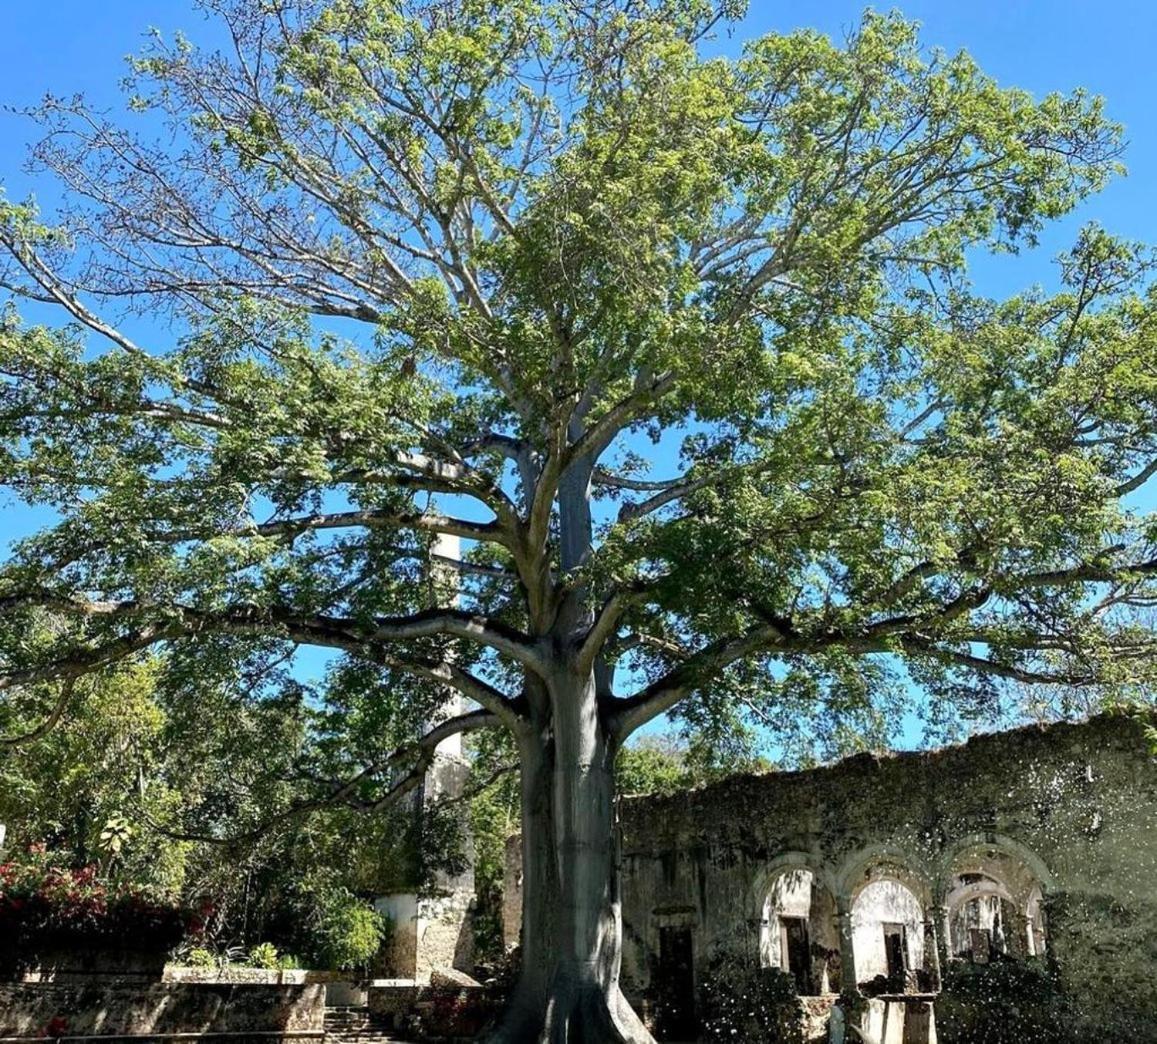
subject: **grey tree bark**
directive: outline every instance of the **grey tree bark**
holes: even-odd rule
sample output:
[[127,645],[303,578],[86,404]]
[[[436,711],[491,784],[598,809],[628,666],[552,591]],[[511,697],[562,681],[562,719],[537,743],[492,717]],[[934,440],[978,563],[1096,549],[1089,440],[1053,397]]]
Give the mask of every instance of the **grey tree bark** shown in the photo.
[[[523,872],[522,965],[519,980],[504,1018],[488,1041],[492,1044],[652,1044],[654,1039],[624,997],[620,987],[622,932],[614,806],[614,763],[617,741],[600,711],[600,697],[610,698],[610,672],[601,656],[586,664],[577,650],[593,619],[582,590],[571,590],[561,603],[551,631],[555,652],[547,678],[532,692],[530,721],[518,733],[522,779],[522,868]],[[563,477],[558,490],[560,565],[564,575],[580,566],[589,553],[593,541],[590,493],[593,459],[578,460]]]
[[653,1044],[653,1039],[620,991],[621,921],[614,811],[613,745],[599,719],[594,674],[579,678],[561,664],[549,687],[550,720],[543,733],[532,724],[519,739],[522,776],[522,838],[523,901],[521,974],[503,1021],[487,1039],[491,1044]]

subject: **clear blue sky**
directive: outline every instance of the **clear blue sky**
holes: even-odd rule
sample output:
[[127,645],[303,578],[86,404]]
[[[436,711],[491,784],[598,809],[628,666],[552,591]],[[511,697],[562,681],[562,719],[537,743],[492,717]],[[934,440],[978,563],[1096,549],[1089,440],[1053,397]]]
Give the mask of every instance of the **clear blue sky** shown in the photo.
[[[1038,95],[1082,86],[1107,98],[1109,115],[1125,125],[1129,143],[1125,158],[1130,173],[1084,205],[1080,212],[1050,230],[1035,255],[981,261],[973,271],[984,288],[996,293],[1051,279],[1050,258],[1070,243],[1076,227],[1094,219],[1114,232],[1157,244],[1157,31],[1157,4],[1140,0],[968,0],[923,0],[895,5],[906,15],[923,23],[924,42],[951,52],[966,48],[1000,84],[1023,87]],[[100,107],[119,104],[118,82],[125,72],[124,57],[140,47],[146,27],[156,26],[167,34],[179,28],[195,41],[212,41],[217,30],[186,0],[51,0],[47,3],[7,0],[0,42],[0,105],[17,108],[35,103],[47,91],[66,96],[81,91]],[[744,37],[808,26],[839,37],[857,22],[864,6],[854,0],[832,0],[807,4],[753,1],[748,19],[736,31],[732,47]],[[12,199],[34,192],[48,206],[55,197],[51,185],[20,170],[33,128],[16,113],[0,113],[0,181]],[[35,525],[37,516],[0,501],[0,547]]]
[[[965,48],[1002,84],[1019,86],[1039,94],[1081,86],[1108,97],[1110,115],[1126,125],[1130,145],[1125,158],[1131,173],[1088,204],[1076,221],[1094,218],[1118,232],[1157,243],[1157,67],[1157,4],[1139,0],[924,0],[896,5],[904,14],[923,22],[925,42],[952,51]],[[138,48],[146,27],[183,30],[196,41],[212,38],[212,28],[189,0],[52,0],[46,3],[6,0],[0,44],[0,104],[16,107],[33,103],[48,90],[64,95],[82,91],[97,103],[112,105],[118,101],[117,83],[124,73],[124,56]],[[755,0],[736,38],[809,25],[838,36],[857,21],[864,6],[854,0],[831,0],[804,4]],[[5,113],[0,114],[0,181],[14,198],[35,187],[43,198],[51,198],[46,186],[34,183],[18,170],[30,129],[19,117]],[[1019,259],[1001,264],[1015,280],[1046,277],[1047,268]],[[1044,255],[1052,255],[1071,238],[1063,230],[1049,237]]]

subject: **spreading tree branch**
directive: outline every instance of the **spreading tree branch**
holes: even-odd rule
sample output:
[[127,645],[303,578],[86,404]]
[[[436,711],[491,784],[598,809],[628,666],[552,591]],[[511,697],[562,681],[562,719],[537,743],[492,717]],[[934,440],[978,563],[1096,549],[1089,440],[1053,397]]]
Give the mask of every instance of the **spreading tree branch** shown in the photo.
[[[297,801],[249,830],[226,836],[201,832],[175,830],[147,816],[150,826],[166,836],[177,840],[227,845],[233,845],[257,841],[279,826],[339,805],[351,805],[358,808],[379,809],[397,801],[420,785],[433,761],[437,745],[452,736],[498,725],[501,719],[485,709],[451,718],[432,729],[415,742],[397,748],[384,757],[372,762],[344,780],[329,782],[328,789],[320,795]],[[415,760],[409,771],[390,786],[385,795],[370,802],[360,801],[355,796],[357,790],[371,782],[375,776],[392,769],[411,758]]]
[[358,620],[314,614],[303,614],[285,607],[241,605],[215,610],[205,610],[173,603],[150,603],[136,600],[95,601],[43,591],[23,593],[0,600],[0,612],[17,607],[41,607],[67,615],[111,619],[155,615],[161,619],[93,648],[78,649],[51,664],[0,675],[0,689],[38,681],[74,677],[163,641],[206,633],[282,636],[304,644],[335,648],[373,659],[369,651],[385,644],[438,636],[455,637],[488,647],[539,673],[545,671],[536,643],[513,629],[485,616],[455,609],[433,609],[398,617],[380,617],[368,624]]
[[13,747],[34,742],[40,739],[53,730],[60,721],[73,695],[76,681],[75,677],[67,677],[61,685],[59,694],[49,715],[38,725],[32,729],[18,735],[10,737],[0,737],[0,746]]

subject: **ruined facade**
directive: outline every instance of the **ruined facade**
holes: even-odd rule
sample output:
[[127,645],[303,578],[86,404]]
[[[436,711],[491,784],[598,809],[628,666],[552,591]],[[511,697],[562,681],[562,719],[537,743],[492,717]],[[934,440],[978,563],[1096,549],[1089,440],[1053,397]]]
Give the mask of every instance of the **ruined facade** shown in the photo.
[[[715,785],[675,796],[624,799],[620,812],[625,985],[667,1039],[691,1039],[699,1029],[703,986],[720,957],[782,970],[805,1003],[814,1035],[824,1034],[838,993],[846,999],[836,1022],[853,1019],[869,1041],[934,1040],[933,1016],[942,986],[965,966],[1030,964],[1048,970],[1073,1041],[1157,1041],[1157,771],[1143,723],[1125,716],[980,736],[957,748],[882,757],[863,755],[814,771],[736,776]],[[508,854],[507,938],[517,934],[518,862],[516,841]]]

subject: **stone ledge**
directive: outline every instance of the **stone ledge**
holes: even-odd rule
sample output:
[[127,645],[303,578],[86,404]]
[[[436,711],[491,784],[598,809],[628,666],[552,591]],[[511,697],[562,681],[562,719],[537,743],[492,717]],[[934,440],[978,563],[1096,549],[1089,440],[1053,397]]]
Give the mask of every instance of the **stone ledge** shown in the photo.
[[148,983],[95,981],[91,982],[30,982],[0,983],[0,1037],[5,1038],[42,1038],[46,1027],[61,1018],[62,1037],[109,1040],[173,1040],[220,1036],[235,1040],[255,1034],[261,1040],[285,1039],[294,1034],[321,1037],[325,1006],[324,984],[276,984],[221,982],[156,982]]
[[307,969],[268,969],[239,967],[219,969],[167,964],[162,977],[163,982],[282,985],[294,985],[348,981],[350,977],[348,973]]

